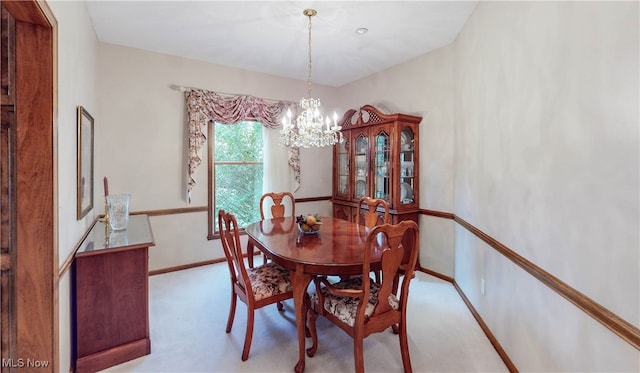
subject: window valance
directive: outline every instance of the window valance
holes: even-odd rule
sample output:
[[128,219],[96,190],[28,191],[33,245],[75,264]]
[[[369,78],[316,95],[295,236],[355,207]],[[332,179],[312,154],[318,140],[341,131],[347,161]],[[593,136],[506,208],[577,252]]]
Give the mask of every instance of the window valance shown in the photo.
[[[191,191],[195,185],[194,174],[196,169],[202,162],[200,155],[202,148],[206,142],[206,125],[215,122],[225,124],[231,124],[246,120],[257,121],[267,128],[274,129],[279,128],[282,117],[288,109],[295,111],[297,105],[292,102],[282,101],[271,103],[257,97],[246,95],[241,95],[225,97],[215,92],[198,89],[186,89],[185,95],[188,123],[189,148],[188,181],[187,190],[190,202]],[[295,183],[294,191],[300,186],[300,161],[298,148],[289,148],[288,155],[288,162],[294,173]]]

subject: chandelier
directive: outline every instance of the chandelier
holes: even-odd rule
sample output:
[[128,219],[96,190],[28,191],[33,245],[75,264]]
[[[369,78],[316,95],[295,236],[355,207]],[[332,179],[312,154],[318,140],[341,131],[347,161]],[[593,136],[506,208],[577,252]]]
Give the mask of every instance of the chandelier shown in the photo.
[[311,51],[311,17],[316,15],[317,11],[313,9],[306,9],[302,13],[309,18],[308,29],[308,76],[307,80],[308,90],[308,98],[300,98],[299,109],[300,113],[293,124],[292,119],[292,114],[290,108],[282,121],[283,129],[280,131],[282,143],[289,147],[301,147],[305,148],[314,147],[322,147],[344,142],[341,131],[341,126],[336,125],[338,118],[337,113],[333,113],[333,124],[327,115],[324,121],[320,111],[320,100],[316,98],[312,98],[311,91],[312,84],[311,79],[312,66]]

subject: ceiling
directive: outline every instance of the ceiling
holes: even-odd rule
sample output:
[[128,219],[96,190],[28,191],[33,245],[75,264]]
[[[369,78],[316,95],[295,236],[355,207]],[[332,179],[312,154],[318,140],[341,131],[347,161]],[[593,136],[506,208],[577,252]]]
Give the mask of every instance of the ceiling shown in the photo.
[[[87,7],[99,41],[285,77],[306,80],[308,73],[308,18],[302,14],[305,8],[315,8],[318,13],[312,20],[312,83],[337,87],[414,58],[453,42],[478,1],[234,1],[211,1],[87,1]],[[360,27],[368,28],[368,33],[361,35],[355,32]]]

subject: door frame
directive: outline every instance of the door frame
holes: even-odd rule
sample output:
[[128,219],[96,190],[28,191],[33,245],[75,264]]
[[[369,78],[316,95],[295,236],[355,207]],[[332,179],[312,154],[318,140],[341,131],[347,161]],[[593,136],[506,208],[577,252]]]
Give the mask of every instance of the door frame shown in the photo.
[[15,300],[16,310],[15,317],[16,349],[14,359],[20,359],[47,362],[47,367],[37,371],[58,371],[58,299],[57,188],[57,125],[54,114],[57,106],[57,22],[46,2],[37,0],[21,1],[5,1],[1,3],[15,19],[16,35],[16,59],[15,63],[16,89],[15,113],[16,121],[16,223]]

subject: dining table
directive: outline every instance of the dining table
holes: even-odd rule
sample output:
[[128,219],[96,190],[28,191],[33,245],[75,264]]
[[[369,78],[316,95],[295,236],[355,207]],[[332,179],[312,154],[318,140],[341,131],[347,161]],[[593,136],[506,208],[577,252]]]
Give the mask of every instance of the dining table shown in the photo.
[[[297,373],[303,372],[305,367],[306,327],[305,302],[308,286],[314,276],[339,276],[362,275],[364,253],[366,240],[371,228],[348,221],[329,217],[321,217],[321,228],[318,234],[306,234],[299,229],[295,217],[265,219],[251,224],[244,229],[248,237],[248,251],[249,265],[253,266],[253,256],[254,248],[258,248],[271,260],[289,270],[292,286],[299,350],[299,358],[294,368]],[[371,270],[379,270],[382,250],[383,245],[373,245],[371,249]]]

